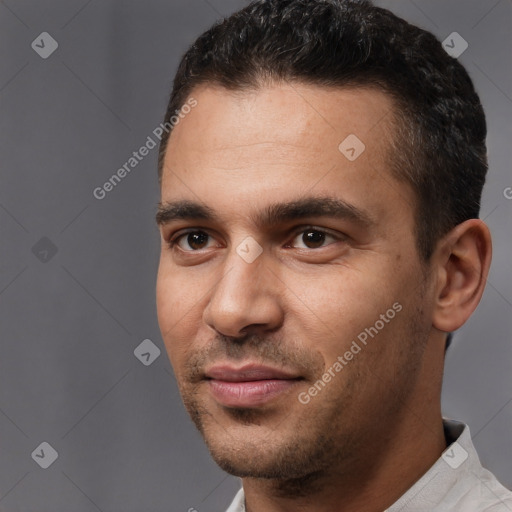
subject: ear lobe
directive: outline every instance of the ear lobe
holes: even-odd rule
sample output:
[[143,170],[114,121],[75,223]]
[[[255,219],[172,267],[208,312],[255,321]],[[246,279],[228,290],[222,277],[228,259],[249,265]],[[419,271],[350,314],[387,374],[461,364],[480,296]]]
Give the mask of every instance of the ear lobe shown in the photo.
[[438,280],[433,315],[433,326],[444,332],[452,332],[464,324],[476,308],[483,294],[490,266],[492,251],[492,244],[489,230],[485,223],[478,219],[470,219],[456,226],[438,243],[435,256],[438,273]]

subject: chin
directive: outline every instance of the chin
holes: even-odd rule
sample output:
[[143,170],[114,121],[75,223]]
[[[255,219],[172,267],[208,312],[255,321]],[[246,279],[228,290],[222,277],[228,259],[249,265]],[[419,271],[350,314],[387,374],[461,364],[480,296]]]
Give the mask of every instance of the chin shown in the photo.
[[333,424],[320,414],[299,414],[291,408],[276,413],[276,409],[220,408],[206,400],[202,401],[192,394],[186,394],[184,402],[191,418],[204,439],[213,459],[219,467],[228,473],[241,478],[273,479],[283,481],[298,481],[322,474],[330,468],[340,454],[340,450],[336,450],[336,428],[325,429],[325,425]]
[[245,445],[240,449],[233,451],[232,446],[225,450],[221,447],[215,448],[209,447],[213,459],[221,469],[230,474],[242,478],[273,479],[282,480],[286,480],[306,477],[311,471],[311,465],[305,465],[305,467],[299,467],[296,460],[290,459],[288,460],[280,454],[273,451],[269,453],[264,453],[260,450],[255,451]]
[[212,457],[221,469],[232,475],[242,478],[250,478],[288,480],[308,478],[312,474],[321,471],[323,467],[329,452],[329,446],[314,441],[311,437],[298,438],[296,429],[274,429],[252,423],[250,425],[241,423],[234,427],[225,429],[217,424],[214,419],[210,424],[204,426],[201,432]]

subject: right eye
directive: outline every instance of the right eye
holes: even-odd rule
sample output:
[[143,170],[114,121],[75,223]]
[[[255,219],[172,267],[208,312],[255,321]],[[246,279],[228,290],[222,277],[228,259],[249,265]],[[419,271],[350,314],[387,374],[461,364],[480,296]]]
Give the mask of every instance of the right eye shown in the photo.
[[196,230],[182,233],[168,241],[168,243],[171,249],[177,245],[182,251],[189,252],[196,252],[202,249],[206,249],[210,247],[209,242],[213,242],[212,238],[207,232]]

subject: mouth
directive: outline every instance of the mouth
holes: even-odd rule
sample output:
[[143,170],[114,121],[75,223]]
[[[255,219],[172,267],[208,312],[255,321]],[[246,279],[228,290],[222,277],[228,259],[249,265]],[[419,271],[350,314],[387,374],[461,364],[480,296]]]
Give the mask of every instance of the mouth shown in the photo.
[[215,366],[206,371],[205,380],[214,399],[222,406],[234,408],[249,408],[261,406],[278,397],[297,385],[303,378],[289,371],[265,366],[249,364],[238,368],[226,365]]

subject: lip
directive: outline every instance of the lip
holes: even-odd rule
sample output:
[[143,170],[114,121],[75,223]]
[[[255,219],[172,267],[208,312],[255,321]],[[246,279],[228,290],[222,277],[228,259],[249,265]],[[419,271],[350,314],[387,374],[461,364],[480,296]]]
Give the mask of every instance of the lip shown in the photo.
[[237,368],[226,365],[220,365],[210,368],[205,374],[209,389],[216,401],[223,406],[245,408],[262,406],[294,386],[303,378],[289,371],[266,366],[250,364]]
[[292,372],[263,365],[247,364],[239,368],[237,368],[227,365],[220,365],[214,366],[205,372],[206,377],[212,379],[233,382],[243,382],[276,379],[280,380],[289,379],[296,379],[300,377]]

